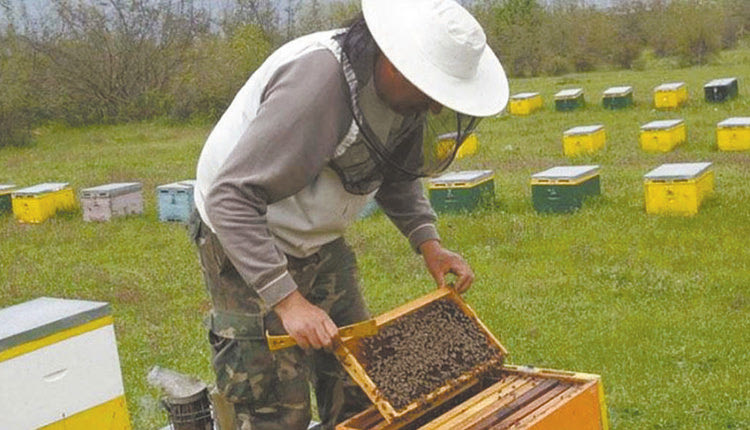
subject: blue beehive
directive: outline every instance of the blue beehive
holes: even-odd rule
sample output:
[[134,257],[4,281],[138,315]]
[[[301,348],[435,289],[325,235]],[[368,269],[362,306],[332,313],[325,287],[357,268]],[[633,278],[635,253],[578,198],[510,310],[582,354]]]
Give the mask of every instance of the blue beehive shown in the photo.
[[195,206],[193,197],[194,191],[195,180],[186,180],[163,185],[157,187],[157,191],[159,210],[159,221],[170,221],[187,222]]

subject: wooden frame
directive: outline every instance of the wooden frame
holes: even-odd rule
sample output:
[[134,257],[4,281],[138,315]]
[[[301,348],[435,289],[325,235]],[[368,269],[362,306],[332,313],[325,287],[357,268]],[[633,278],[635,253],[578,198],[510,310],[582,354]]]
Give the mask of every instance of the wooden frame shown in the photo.
[[427,305],[436,301],[446,299],[457,305],[483,333],[490,344],[497,348],[499,355],[499,359],[486,362],[448,382],[423,398],[413,402],[402,409],[397,410],[392,406],[366,372],[363,366],[357,359],[356,354],[359,350],[359,339],[349,339],[344,341],[336,347],[335,354],[345,369],[369,397],[386,422],[390,423],[395,421],[406,422],[415,419],[436,408],[452,398],[476,385],[478,376],[494,368],[502,367],[502,358],[508,354],[506,350],[479,319],[476,314],[452,288],[441,288],[404,305],[376,317],[378,327],[384,326]]

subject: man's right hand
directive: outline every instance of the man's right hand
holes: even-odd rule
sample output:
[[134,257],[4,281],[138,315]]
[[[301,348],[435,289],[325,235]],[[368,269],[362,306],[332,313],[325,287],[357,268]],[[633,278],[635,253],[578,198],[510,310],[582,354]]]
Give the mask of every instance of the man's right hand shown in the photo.
[[279,317],[286,331],[297,343],[301,348],[306,349],[312,348],[317,349],[323,348],[330,349],[333,343],[334,339],[338,337],[338,328],[325,311],[309,302],[298,291],[294,291],[275,305],[273,309]]

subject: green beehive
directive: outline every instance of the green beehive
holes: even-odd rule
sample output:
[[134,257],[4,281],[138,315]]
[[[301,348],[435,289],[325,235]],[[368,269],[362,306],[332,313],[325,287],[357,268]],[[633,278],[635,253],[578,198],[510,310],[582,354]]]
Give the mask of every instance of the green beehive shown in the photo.
[[494,198],[494,172],[487,170],[473,171],[450,172],[429,180],[428,188],[430,201],[434,209],[438,212],[452,212],[471,211],[483,204],[491,202]]
[[555,106],[557,111],[570,111],[585,107],[584,91],[580,88],[575,89],[568,89],[558,92],[555,96]]
[[0,214],[7,212],[11,212],[12,208],[12,199],[11,192],[15,189],[15,185],[7,184],[0,184]]
[[533,175],[531,180],[532,202],[536,211],[540,213],[565,213],[574,211],[581,208],[583,202],[586,198],[600,194],[599,166],[595,165],[585,166],[563,166],[555,167]]
[[737,78],[733,77],[731,78],[715,79],[706,84],[704,87],[705,100],[708,102],[722,102],[737,97],[738,93],[738,82]]
[[617,87],[612,87],[603,92],[602,104],[605,109],[621,109],[629,107],[633,105],[633,88],[630,86],[621,86]]

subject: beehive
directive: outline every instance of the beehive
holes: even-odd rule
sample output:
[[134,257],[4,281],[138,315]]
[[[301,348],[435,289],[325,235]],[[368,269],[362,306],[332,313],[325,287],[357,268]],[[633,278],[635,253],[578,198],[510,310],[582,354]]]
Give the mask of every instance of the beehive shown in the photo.
[[134,181],[129,183],[113,183],[85,189],[81,190],[81,202],[83,210],[83,217],[84,221],[107,221],[114,217],[130,215],[143,213],[142,184]]
[[157,187],[158,202],[159,208],[159,217],[160,221],[170,221],[187,222],[194,208],[194,202],[193,197],[195,180],[186,180],[163,185]]
[[[444,158],[455,150],[457,133],[455,132],[440,135],[438,138],[438,146],[437,150],[440,158]],[[458,149],[455,156],[457,160],[476,153],[478,146],[478,139],[476,133],[470,133],[464,140]]]
[[602,103],[603,107],[609,109],[620,109],[629,107],[633,105],[633,90],[632,86],[619,86],[617,87],[611,87],[603,92]]
[[585,101],[583,89],[577,88],[575,89],[568,89],[560,91],[554,96],[556,109],[558,111],[570,111],[585,107]]
[[[375,338],[349,339],[337,347],[335,354],[347,371],[373,401],[372,406],[337,426],[336,430],[389,430],[424,429],[439,430],[508,428],[546,430],[581,430],[607,429],[608,425],[602,385],[599,376],[504,365],[505,349],[487,329],[470,307],[450,288],[441,288],[376,318],[380,332]],[[392,391],[421,385],[426,375],[442,374],[437,383],[425,384],[424,390],[407,404],[391,402]],[[453,317],[438,321],[429,315],[436,308],[454,309]],[[371,369],[379,367],[393,371],[390,378],[380,380]],[[410,326],[396,336],[393,327]],[[466,348],[467,342],[475,342],[472,347]]]
[[750,117],[732,117],[717,124],[717,145],[720,151],[735,151],[750,150]]
[[705,100],[708,102],[722,102],[737,97],[738,93],[738,80],[734,77],[729,78],[716,79],[705,84],[704,88]]
[[12,200],[11,195],[14,189],[15,189],[15,185],[9,184],[0,184],[0,214],[12,211]]
[[675,119],[671,120],[663,120],[653,121],[641,126],[639,141],[641,147],[644,151],[655,152],[668,152],[686,141],[686,127],[683,119]]
[[0,310],[0,379],[3,383],[0,392],[0,429],[86,430],[95,429],[129,430],[130,426],[125,399],[113,324],[109,307],[106,303],[48,298],[41,298]]
[[29,223],[41,223],[53,216],[59,211],[73,210],[75,207],[75,196],[73,190],[68,185],[68,183],[45,183],[13,191],[12,196],[12,206],[14,214],[20,222]]
[[581,208],[585,199],[601,194],[599,166],[594,165],[586,166],[558,166],[533,175],[531,180],[532,202],[536,211],[542,213],[562,213],[571,212]]
[[683,82],[674,82],[659,85],[654,90],[654,106],[658,109],[674,109],[678,108],[688,101],[688,92],[686,84]]
[[644,176],[645,188],[645,204],[646,212],[650,214],[689,215],[695,215],[706,198],[712,195],[714,187],[714,175],[711,169],[712,163],[708,162],[695,163],[664,164],[653,170]]
[[494,197],[494,172],[487,170],[473,171],[449,172],[435,178],[430,179],[428,183],[429,198],[434,209],[439,212],[450,212],[471,211],[485,203],[491,202]]
[[509,105],[509,110],[512,115],[523,116],[528,115],[542,108],[543,104],[541,95],[537,92],[526,92],[514,95],[511,97]]
[[569,157],[572,157],[584,154],[589,154],[594,153],[604,148],[606,143],[606,133],[603,125],[591,125],[589,126],[581,126],[572,128],[564,132],[563,139],[563,154]]

